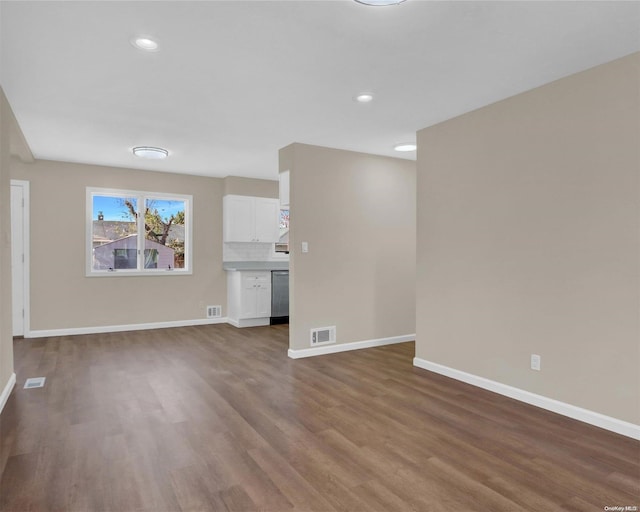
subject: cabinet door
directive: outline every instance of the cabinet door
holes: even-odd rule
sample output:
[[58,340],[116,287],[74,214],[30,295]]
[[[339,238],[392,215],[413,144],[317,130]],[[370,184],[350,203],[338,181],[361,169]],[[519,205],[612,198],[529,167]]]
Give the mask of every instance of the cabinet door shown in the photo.
[[255,240],[260,242],[271,243],[279,241],[279,201],[276,199],[262,198],[255,198]]
[[225,196],[223,200],[224,230],[224,235],[223,237],[225,242],[251,242],[255,240],[255,205],[254,198],[246,196]]
[[241,319],[256,318],[258,292],[257,291],[257,279],[253,276],[243,276],[242,280],[241,301],[239,318]]
[[256,277],[256,317],[258,318],[271,317],[271,284],[270,280],[271,276],[270,272]]

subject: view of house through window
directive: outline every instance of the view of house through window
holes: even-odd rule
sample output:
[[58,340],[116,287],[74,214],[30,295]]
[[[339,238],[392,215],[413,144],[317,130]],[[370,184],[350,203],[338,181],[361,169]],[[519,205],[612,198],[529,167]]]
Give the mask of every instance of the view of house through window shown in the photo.
[[98,189],[87,189],[88,210],[91,216],[90,225],[90,274],[121,271],[138,272],[188,270],[189,237],[187,236],[191,209],[191,197],[139,192]]

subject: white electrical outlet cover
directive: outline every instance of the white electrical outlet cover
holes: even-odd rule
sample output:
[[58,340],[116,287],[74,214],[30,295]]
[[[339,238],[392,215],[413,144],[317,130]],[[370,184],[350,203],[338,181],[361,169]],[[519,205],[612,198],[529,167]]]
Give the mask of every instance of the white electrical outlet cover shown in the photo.
[[533,370],[540,371],[541,367],[541,356],[536,354],[532,354],[531,357],[531,369]]

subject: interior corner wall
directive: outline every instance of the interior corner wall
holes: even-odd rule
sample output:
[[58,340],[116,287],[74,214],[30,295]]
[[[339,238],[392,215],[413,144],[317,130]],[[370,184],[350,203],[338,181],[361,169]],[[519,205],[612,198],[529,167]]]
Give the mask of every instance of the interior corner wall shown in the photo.
[[11,270],[10,180],[10,136],[12,125],[15,121],[11,109],[2,89],[0,87],[0,395],[6,390],[14,373],[13,358],[12,315]]
[[[226,277],[222,267],[222,205],[223,179],[70,163],[38,160],[34,164],[12,163],[12,178],[30,181],[30,332],[49,331],[176,322],[205,321],[207,305],[223,305],[223,317],[226,313]],[[193,195],[193,275],[86,277],[86,187],[95,187]]]
[[[640,424],[639,230],[640,114],[640,54],[636,53],[425,129],[418,133],[417,335],[416,357],[628,422]],[[530,370],[530,354],[541,355],[541,371]]]
[[[310,328],[336,326],[337,344],[411,335],[415,332],[415,162],[405,160],[294,143],[280,151],[280,170],[290,170],[290,349],[310,349]],[[308,242],[309,253],[301,253],[302,241]]]

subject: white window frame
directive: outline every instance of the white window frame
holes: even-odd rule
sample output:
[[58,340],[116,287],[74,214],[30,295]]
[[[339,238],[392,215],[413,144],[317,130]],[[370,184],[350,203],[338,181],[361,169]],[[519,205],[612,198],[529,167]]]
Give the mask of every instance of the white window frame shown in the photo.
[[[192,216],[193,206],[193,195],[143,191],[90,187],[86,187],[86,277],[95,277],[150,276],[192,275],[192,257],[193,249],[192,238],[193,220]],[[104,196],[136,198],[138,211],[137,228],[137,235],[138,266],[143,268],[126,269],[94,270],[93,265],[93,196]],[[144,268],[145,231],[144,226],[144,209],[147,199],[174,200],[185,201],[185,239],[184,243],[185,249],[184,268],[159,269],[155,268],[149,269]]]

